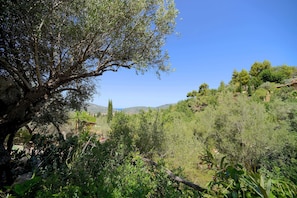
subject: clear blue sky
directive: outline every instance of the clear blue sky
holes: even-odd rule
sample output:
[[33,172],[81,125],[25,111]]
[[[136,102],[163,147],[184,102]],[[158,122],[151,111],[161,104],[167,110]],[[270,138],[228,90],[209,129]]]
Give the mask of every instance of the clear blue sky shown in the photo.
[[176,0],[176,6],[180,13],[177,19],[176,31],[180,33],[180,36],[170,36],[164,48],[169,52],[171,67],[175,68],[175,72],[161,75],[161,80],[159,80],[153,71],[140,75],[136,75],[134,70],[122,70],[116,73],[105,73],[97,82],[97,91],[92,102],[99,105],[107,106],[109,98],[113,101],[113,107],[122,108],[134,106],[147,106],[154,107],[165,104],[175,103],[186,98],[186,94],[193,90],[197,90],[200,84],[206,83],[212,88],[217,88],[221,81],[229,82],[234,69],[239,70],[244,69],[249,70],[252,64],[257,61],[269,60],[273,66],[285,64],[292,66],[297,66],[297,0]]

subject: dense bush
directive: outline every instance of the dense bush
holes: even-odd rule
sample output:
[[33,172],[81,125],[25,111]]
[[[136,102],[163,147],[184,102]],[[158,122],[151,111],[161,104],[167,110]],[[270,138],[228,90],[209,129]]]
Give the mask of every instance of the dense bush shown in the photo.
[[[198,196],[199,193],[182,186],[169,178],[163,166],[153,166],[144,161],[141,155],[130,147],[128,151],[127,148],[123,148],[123,143],[127,144],[127,140],[123,139],[115,141],[111,140],[102,144],[98,142],[96,137],[83,132],[79,137],[60,142],[56,139],[47,138],[48,141],[52,140],[56,146],[42,146],[43,144],[38,145],[38,149],[42,149],[44,153],[37,156],[42,166],[35,170],[33,177],[29,180],[11,187],[9,194],[18,197],[181,197]],[[125,135],[125,126],[121,125],[121,128],[113,128],[115,134],[121,136]],[[125,119],[125,115],[117,115],[119,120]],[[42,137],[39,137],[40,143],[42,143]]]
[[[255,172],[247,170],[240,164],[231,164],[225,161],[225,156],[219,160],[205,160],[215,169],[215,173],[212,181],[208,183],[209,194],[214,197],[245,197],[249,198],[258,197],[293,197],[297,196],[297,187],[292,181],[285,179],[267,177],[264,173]],[[205,156],[202,157],[205,159],[215,159],[211,152],[207,151]]]

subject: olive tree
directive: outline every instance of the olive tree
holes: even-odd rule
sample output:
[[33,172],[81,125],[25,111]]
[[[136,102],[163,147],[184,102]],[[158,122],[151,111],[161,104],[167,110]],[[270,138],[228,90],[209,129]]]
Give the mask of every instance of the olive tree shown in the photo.
[[77,108],[92,95],[94,88],[91,78],[99,76],[108,71],[117,72],[120,68],[135,69],[139,73],[143,73],[151,69],[155,70],[158,74],[162,71],[169,71],[168,62],[168,56],[163,47],[167,35],[173,33],[177,12],[173,0],[57,0],[48,1],[44,0],[16,0],[14,1],[2,1],[0,9],[0,81],[5,83],[1,83],[0,104],[0,163],[1,177],[3,174],[2,170],[6,170],[9,159],[9,152],[12,146],[13,138],[17,130],[35,119],[42,118],[45,114],[48,121],[56,122],[59,117],[52,114],[60,115],[66,107]]
[[228,158],[231,162],[243,164],[247,169],[254,169],[261,164],[264,157],[275,155],[282,152],[283,149],[292,137],[286,126],[274,121],[270,113],[267,112],[264,104],[252,100],[243,94],[236,97],[230,93],[219,95],[217,106],[208,106],[203,112],[199,112],[197,115],[198,122],[201,123],[195,130],[195,135],[209,147],[213,147]]

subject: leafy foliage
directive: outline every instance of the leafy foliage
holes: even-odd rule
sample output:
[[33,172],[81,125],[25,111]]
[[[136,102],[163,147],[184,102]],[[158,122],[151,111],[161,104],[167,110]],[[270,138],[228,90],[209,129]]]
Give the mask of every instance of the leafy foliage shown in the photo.
[[113,121],[111,127],[111,138],[123,143],[123,147],[129,150],[135,149],[145,156],[147,157],[151,157],[154,155],[161,155],[164,150],[164,139],[165,137],[162,118],[160,112],[156,111],[149,110],[148,112],[142,112],[136,115],[132,116],[127,115],[123,113],[116,113]]
[[[267,178],[261,173],[246,170],[242,165],[238,164],[231,164],[225,161],[225,156],[219,161],[215,160],[207,161],[207,163],[211,163],[211,167],[213,167],[216,171],[213,177],[213,180],[208,184],[209,192],[212,196],[219,197],[260,197],[264,198],[273,197],[295,197],[297,194],[297,188],[295,184],[290,181],[286,180],[280,180],[272,178]],[[207,151],[203,159],[214,159],[211,152]]]
[[[293,67],[282,66],[277,68],[271,67],[262,70],[255,76],[250,75],[248,84],[234,83],[235,78],[227,85],[222,83],[218,90],[208,88],[206,83],[202,84],[198,90],[191,91],[188,99],[161,110],[151,109],[135,114],[115,113],[110,125],[109,139],[104,143],[100,143],[97,136],[89,132],[87,128],[82,129],[78,135],[63,141],[60,137],[47,137],[34,135],[35,152],[30,155],[31,170],[35,176],[23,183],[10,187],[8,192],[12,195],[26,197],[34,196],[39,197],[96,197],[100,196],[107,197],[293,197],[297,196],[296,166],[297,152],[296,140],[297,122],[296,90],[292,87],[287,87],[290,83],[285,86],[272,82],[263,82],[260,74],[268,69],[272,72],[280,72],[287,75],[293,75],[295,70]],[[194,182],[208,189],[201,191],[186,185],[192,182],[181,182],[170,174],[167,168],[176,170],[175,173]],[[81,112],[75,115],[82,120],[90,120],[87,113]],[[261,84],[255,86],[252,81],[257,78]],[[147,158],[160,162],[152,164],[148,162]],[[202,104],[207,104],[198,110],[192,107],[197,107]],[[100,115],[100,119],[106,121],[106,117]],[[240,84],[242,90],[237,92]],[[250,85],[250,91],[246,90]]]
[[43,165],[36,172],[36,176],[20,184],[15,185],[10,189],[10,194],[18,197],[95,197],[101,196],[106,197],[186,197],[196,195],[198,193],[184,187],[180,186],[169,178],[163,166],[151,166],[145,162],[137,152],[132,151],[128,152],[122,148],[123,144],[118,141],[108,141],[103,144],[99,143],[94,136],[85,133],[75,139],[75,145],[71,139],[71,142],[61,142],[61,146],[64,144],[65,158],[61,158],[61,150],[54,147],[44,147],[44,143],[37,146],[45,152],[36,156]]
[[200,122],[205,124],[196,127],[196,133],[200,135],[204,142],[208,142],[211,146],[215,147],[219,152],[228,156],[228,159],[236,163],[245,164],[245,168],[254,169],[262,158],[264,156],[275,152],[282,149],[281,143],[282,144],[290,139],[290,134],[282,128],[278,128],[276,123],[270,121],[270,117],[268,113],[266,113],[265,106],[256,102],[250,100],[244,96],[239,96],[234,98],[232,94],[225,94],[219,97],[218,105],[215,107],[209,107],[197,115]]

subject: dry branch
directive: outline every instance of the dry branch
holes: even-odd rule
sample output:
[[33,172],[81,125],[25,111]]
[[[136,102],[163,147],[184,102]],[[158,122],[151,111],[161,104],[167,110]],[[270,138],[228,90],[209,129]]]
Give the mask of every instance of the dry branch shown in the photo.
[[[180,177],[175,175],[173,172],[168,169],[165,169],[166,172],[171,179],[179,183],[183,183],[183,184],[200,192],[205,192],[208,190],[196,184],[186,180]],[[155,162],[149,159],[145,158],[143,158],[144,161],[153,166],[157,166],[159,165]]]

